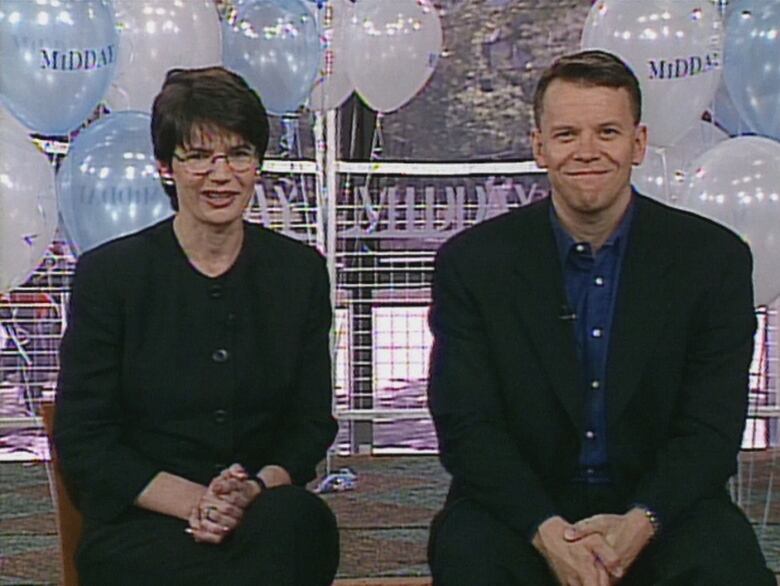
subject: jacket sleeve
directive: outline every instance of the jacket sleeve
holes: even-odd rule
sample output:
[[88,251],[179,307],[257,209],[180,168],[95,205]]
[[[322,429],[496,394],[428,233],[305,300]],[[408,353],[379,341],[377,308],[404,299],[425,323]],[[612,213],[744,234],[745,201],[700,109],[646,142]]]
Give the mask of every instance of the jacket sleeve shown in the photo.
[[272,461],[286,469],[295,484],[301,485],[315,478],[315,466],[323,459],[337,432],[337,425],[332,413],[332,393],[331,360],[329,346],[329,336],[332,320],[332,310],[330,300],[329,281],[323,258],[318,255],[312,278],[312,283],[305,308],[306,317],[298,342],[299,350],[295,366],[296,372],[291,389],[292,396],[289,402],[289,408],[278,428],[281,432],[272,455]]
[[530,539],[541,522],[558,513],[536,474],[525,460],[508,431],[496,368],[489,352],[487,335],[481,307],[474,293],[474,282],[467,282],[457,264],[458,257],[445,246],[437,254],[432,289],[432,303],[429,319],[434,338],[430,364],[428,393],[429,404],[437,432],[441,461],[446,469],[463,488],[464,494],[473,499],[520,534]]
[[663,526],[671,524],[698,500],[722,493],[729,478],[736,470],[736,460],[741,443],[747,409],[748,377],[756,325],[751,278],[752,262],[748,247],[740,242],[718,259],[718,277],[709,290],[709,295],[697,308],[690,325],[681,390],[670,426],[669,437],[657,451],[649,471],[640,481],[633,500],[649,507],[657,513]]
[[74,277],[68,315],[68,325],[60,347],[60,368],[56,400],[55,443],[64,474],[78,507],[85,516],[104,521],[110,520],[132,505],[135,498],[159,471],[155,465],[123,443],[123,419],[120,394],[122,343],[122,307],[116,284],[111,281],[110,255],[101,250],[100,255],[87,253],[79,260]]

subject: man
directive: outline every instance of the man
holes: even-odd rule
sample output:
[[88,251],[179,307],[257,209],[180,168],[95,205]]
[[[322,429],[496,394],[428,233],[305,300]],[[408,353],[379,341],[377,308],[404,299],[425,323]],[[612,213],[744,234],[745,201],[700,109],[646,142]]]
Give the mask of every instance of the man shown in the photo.
[[446,505],[433,523],[428,556],[436,586],[566,585],[605,586],[610,584],[704,586],[775,585],[747,519],[730,501],[725,484],[734,471],[746,413],[748,377],[755,328],[749,248],[728,230],[692,214],[656,203],[631,190],[631,167],[643,161],[648,131],[641,123],[641,95],[637,79],[623,61],[598,50],[562,57],[543,74],[535,98],[534,159],[547,172],[552,186],[551,198],[481,224],[446,243],[437,254],[430,321],[435,337],[430,369],[429,401],[439,438],[442,462],[453,478]]

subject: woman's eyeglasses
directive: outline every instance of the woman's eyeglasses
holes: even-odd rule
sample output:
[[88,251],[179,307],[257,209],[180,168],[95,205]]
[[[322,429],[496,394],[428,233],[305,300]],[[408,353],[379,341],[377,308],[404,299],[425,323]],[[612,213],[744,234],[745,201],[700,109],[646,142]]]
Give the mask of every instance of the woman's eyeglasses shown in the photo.
[[197,149],[181,153],[181,154],[174,152],[173,157],[180,162],[188,172],[197,175],[205,175],[212,171],[215,167],[218,159],[224,159],[226,164],[233,172],[238,173],[246,172],[255,167],[258,163],[258,158],[256,152],[253,148],[245,147],[240,147],[225,153],[215,153],[211,151]]

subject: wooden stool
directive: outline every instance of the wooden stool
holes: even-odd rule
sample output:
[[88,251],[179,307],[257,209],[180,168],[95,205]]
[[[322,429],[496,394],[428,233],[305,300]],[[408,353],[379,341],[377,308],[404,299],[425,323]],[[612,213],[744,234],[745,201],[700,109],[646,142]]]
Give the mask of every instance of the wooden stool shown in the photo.
[[82,530],[82,516],[69,497],[60,468],[53,439],[53,428],[55,408],[54,403],[42,403],[42,416],[49,443],[51,462],[49,479],[51,490],[54,500],[61,553],[61,562],[63,582],[63,586],[79,586],[78,577],[75,564],[75,556]]

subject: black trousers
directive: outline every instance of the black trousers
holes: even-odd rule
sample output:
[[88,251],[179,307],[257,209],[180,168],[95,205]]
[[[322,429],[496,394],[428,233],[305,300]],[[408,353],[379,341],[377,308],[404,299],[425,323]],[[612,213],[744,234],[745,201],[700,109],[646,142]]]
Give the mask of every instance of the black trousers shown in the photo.
[[[775,577],[768,569],[752,528],[742,512],[730,501],[724,491],[723,497],[702,501],[673,526],[665,528],[656,540],[650,543],[621,582],[620,586],[776,586]],[[519,535],[471,499],[461,499],[450,503],[434,519],[431,530],[428,553],[434,586],[558,586],[557,582],[543,558],[530,543],[527,536]],[[599,513],[623,513],[626,503],[606,487],[576,486],[567,491],[565,518],[574,521]]]
[[285,486],[271,489],[260,495],[246,512],[241,524],[227,540],[219,545],[195,543],[191,536],[185,533],[186,524],[183,520],[135,509],[116,522],[87,528],[77,558],[81,586],[214,586],[331,586],[339,561],[339,540],[335,517],[323,500],[299,487]]

